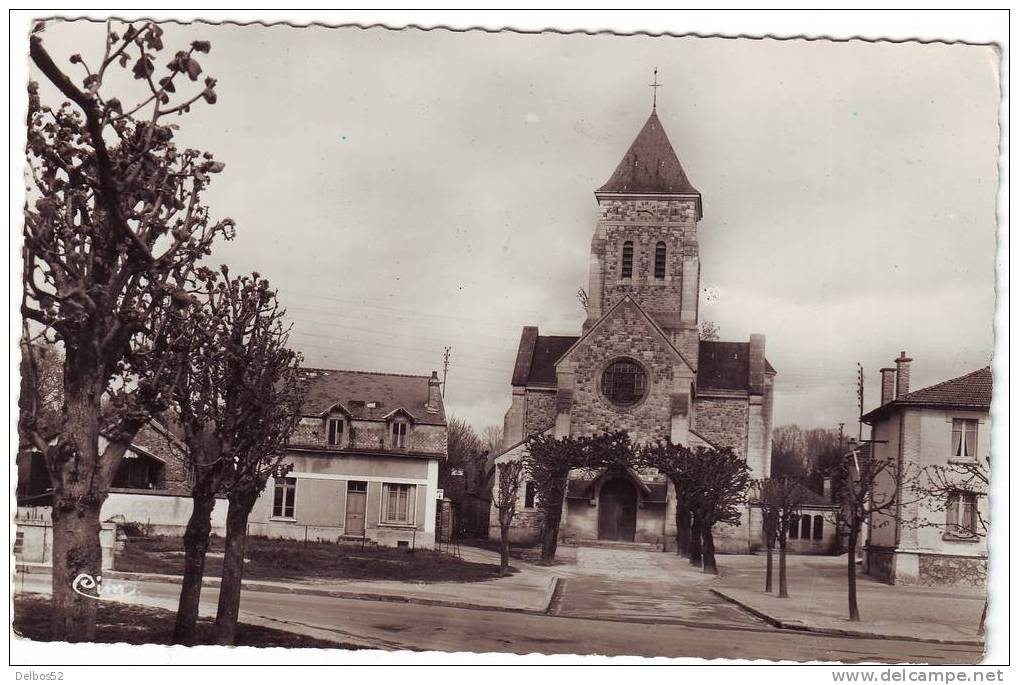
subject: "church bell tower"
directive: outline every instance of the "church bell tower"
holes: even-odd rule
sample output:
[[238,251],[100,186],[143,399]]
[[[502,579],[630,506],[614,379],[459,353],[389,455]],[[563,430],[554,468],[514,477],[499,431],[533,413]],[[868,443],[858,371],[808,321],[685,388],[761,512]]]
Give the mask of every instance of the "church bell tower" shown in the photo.
[[594,192],[601,212],[591,245],[588,317],[584,325],[585,332],[614,304],[628,294],[645,309],[691,363],[696,364],[699,343],[698,306],[700,267],[696,227],[702,215],[701,195],[688,179],[654,109],[608,181]]

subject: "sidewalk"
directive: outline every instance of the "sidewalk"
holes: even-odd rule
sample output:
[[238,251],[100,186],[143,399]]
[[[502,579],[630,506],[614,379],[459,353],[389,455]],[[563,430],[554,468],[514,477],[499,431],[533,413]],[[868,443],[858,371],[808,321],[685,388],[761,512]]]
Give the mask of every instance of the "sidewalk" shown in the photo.
[[[488,581],[474,582],[437,582],[350,580],[319,580],[290,581],[246,580],[241,584],[244,590],[326,596],[337,598],[401,602],[478,609],[494,609],[535,613],[544,613],[550,605],[556,586],[557,576],[554,568],[547,568],[512,559],[511,565],[518,570],[513,575]],[[181,584],[182,576],[148,573],[137,573],[112,570],[104,572],[104,578],[142,582]],[[477,548],[461,547],[461,555],[464,560],[482,563],[499,563],[499,554]],[[27,573],[51,573],[51,566],[39,564],[17,564],[17,571]],[[205,578],[204,587],[219,587],[220,578]]]
[[857,594],[861,620],[855,623],[848,620],[846,557],[806,556],[790,555],[787,560],[789,598],[778,599],[778,557],[774,562],[774,593],[764,593],[766,557],[762,555],[718,556],[720,576],[715,582],[712,592],[778,627],[860,637],[887,637],[953,644],[983,645],[977,630],[985,594],[977,588],[960,587],[938,588],[887,585],[861,573],[857,574]]

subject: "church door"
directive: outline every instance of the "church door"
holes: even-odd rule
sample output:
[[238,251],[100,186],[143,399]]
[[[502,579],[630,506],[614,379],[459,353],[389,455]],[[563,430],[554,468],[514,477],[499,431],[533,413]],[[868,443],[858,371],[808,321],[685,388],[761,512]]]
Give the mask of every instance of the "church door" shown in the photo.
[[616,478],[605,483],[601,489],[598,504],[598,538],[602,540],[633,541],[636,527],[637,493],[632,483],[624,478]]

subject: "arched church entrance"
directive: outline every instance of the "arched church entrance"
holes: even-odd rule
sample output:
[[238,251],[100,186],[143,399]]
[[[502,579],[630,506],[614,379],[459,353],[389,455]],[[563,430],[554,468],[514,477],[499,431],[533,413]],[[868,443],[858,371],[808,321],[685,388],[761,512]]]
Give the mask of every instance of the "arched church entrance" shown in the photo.
[[626,478],[617,477],[610,480],[603,485],[600,491],[598,503],[598,539],[603,540],[626,541],[633,542],[636,528],[637,493],[633,484]]

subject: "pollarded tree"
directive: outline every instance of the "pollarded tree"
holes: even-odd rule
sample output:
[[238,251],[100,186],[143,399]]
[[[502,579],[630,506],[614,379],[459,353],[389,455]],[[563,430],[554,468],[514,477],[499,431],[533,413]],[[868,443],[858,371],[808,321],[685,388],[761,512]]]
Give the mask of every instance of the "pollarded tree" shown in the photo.
[[805,493],[804,488],[798,480],[784,476],[759,481],[757,491],[757,503],[761,510],[767,551],[766,592],[772,592],[773,564],[773,550],[777,542],[779,549],[779,598],[788,598],[786,567],[787,539],[791,526],[798,524],[800,511]]
[[708,573],[718,573],[714,550],[713,527],[718,524],[740,525],[743,508],[747,501],[747,495],[751,481],[749,468],[746,461],[729,448],[707,448],[698,446],[692,450],[689,473],[691,482],[690,503],[694,522],[700,521],[702,542],[703,570]]
[[642,465],[656,469],[673,484],[676,498],[676,532],[677,554],[685,555],[690,553],[692,525],[690,503],[690,486],[691,450],[688,446],[674,444],[669,441],[659,442],[646,445],[639,451],[639,460]]
[[500,575],[507,575],[509,567],[509,536],[511,524],[516,512],[523,463],[517,460],[497,463],[497,477],[498,481],[495,505],[498,512],[500,528]]
[[524,458],[524,466],[535,485],[538,509],[543,513],[543,543],[541,559],[544,564],[552,563],[555,557],[563,508],[571,469],[598,469],[631,464],[634,460],[633,448],[627,433],[622,431],[589,436],[556,438],[548,435],[536,434],[528,438]]
[[[44,456],[53,487],[53,598],[56,636],[69,641],[86,641],[94,638],[96,602],[72,591],[72,580],[80,575],[100,576],[99,513],[121,458],[137,431],[166,406],[179,370],[170,363],[189,342],[174,325],[174,310],[188,305],[184,284],[217,235],[231,233],[231,220],[213,221],[201,198],[213,175],[224,167],[209,154],[174,145],[174,124],[164,123],[167,116],[185,113],[197,101],[215,102],[214,79],[206,79],[193,95],[171,102],[181,81],[197,81],[202,70],[196,55],[210,51],[208,42],[197,42],[174,55],[160,77],[154,64],[163,47],[161,28],[154,23],[107,25],[105,44],[96,61],[74,54],[67,69],[56,64],[44,45],[42,23],[30,35],[30,59],[47,86],[29,83],[27,150],[29,185],[25,211],[22,314],[29,322],[30,339],[22,350],[34,351],[38,337],[56,345],[64,354],[60,426],[48,431],[30,415],[20,423],[26,437]],[[139,83],[141,93],[131,105],[103,89],[112,70],[127,69]],[[67,101],[57,106],[42,101],[53,88]],[[100,450],[100,435],[108,441]]]
[[[233,645],[238,620],[248,519],[255,503],[271,477],[283,477],[291,468],[283,463],[286,446],[300,418],[303,390],[300,377],[301,355],[289,349],[289,328],[284,322],[284,314],[267,282],[255,274],[251,278],[227,279],[218,284],[214,300],[229,310],[229,338],[221,354],[232,358],[227,364],[224,388],[219,392],[231,394],[224,398],[224,406],[229,408],[225,435],[235,440],[222,456],[226,473],[221,482],[228,501],[224,558],[216,621],[217,643]],[[253,432],[246,437],[242,435],[247,428]]]
[[180,325],[194,342],[193,349],[182,362],[184,369],[173,396],[193,478],[191,492],[193,509],[184,533],[185,567],[173,641],[186,644],[194,635],[211,528],[211,517],[217,493],[230,495],[237,465],[278,453],[292,426],[294,410],[290,387],[297,357],[286,348],[286,336],[281,323],[275,293],[259,275],[232,277],[224,265],[218,273],[202,268],[196,279],[196,304],[185,312]]

